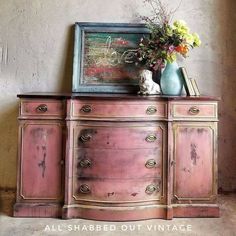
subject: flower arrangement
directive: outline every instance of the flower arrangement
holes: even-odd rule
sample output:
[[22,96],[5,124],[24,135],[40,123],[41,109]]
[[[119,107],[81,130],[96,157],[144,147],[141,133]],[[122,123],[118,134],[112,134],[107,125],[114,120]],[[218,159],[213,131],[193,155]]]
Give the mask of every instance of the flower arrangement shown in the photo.
[[178,54],[186,57],[190,49],[200,46],[201,42],[197,33],[190,33],[190,29],[183,20],[177,20],[170,24],[171,17],[176,10],[172,11],[168,11],[165,5],[159,0],[145,0],[143,1],[151,6],[153,15],[151,17],[143,16],[141,18],[146,24],[150,31],[150,37],[146,37],[141,39],[137,53],[138,63],[153,71],[157,71],[164,67],[166,62],[171,63],[176,60]]

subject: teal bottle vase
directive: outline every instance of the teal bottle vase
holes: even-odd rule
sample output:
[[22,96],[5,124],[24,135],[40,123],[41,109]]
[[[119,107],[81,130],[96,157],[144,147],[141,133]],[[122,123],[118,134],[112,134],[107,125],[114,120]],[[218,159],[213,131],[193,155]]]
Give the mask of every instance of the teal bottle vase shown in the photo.
[[162,73],[160,81],[160,85],[161,89],[163,95],[176,96],[180,96],[182,92],[183,86],[183,78],[180,70],[177,63],[175,62],[171,63],[167,63],[165,68]]

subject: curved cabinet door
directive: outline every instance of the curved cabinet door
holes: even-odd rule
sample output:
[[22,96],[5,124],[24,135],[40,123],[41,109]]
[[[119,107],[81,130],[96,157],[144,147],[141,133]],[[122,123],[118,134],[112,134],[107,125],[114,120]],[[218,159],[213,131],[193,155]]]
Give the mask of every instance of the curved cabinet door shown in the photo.
[[180,203],[188,202],[210,201],[214,199],[216,195],[216,143],[217,131],[215,122],[206,122],[202,123],[198,122],[177,122],[173,125],[174,139],[174,161],[175,165],[174,170],[174,185],[173,192],[174,201]]

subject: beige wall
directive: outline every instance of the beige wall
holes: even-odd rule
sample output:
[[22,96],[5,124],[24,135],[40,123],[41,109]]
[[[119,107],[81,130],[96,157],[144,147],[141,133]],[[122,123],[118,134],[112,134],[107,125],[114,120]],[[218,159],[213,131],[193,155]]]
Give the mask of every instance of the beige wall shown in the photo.
[[[73,30],[72,26],[75,21],[113,22],[138,22],[136,13],[148,13],[148,9],[143,5],[142,0],[66,0],[62,1],[56,0],[0,0],[0,99],[1,103],[0,108],[0,188],[15,188],[16,184],[17,136],[17,110],[18,102],[15,94],[33,91],[50,92],[70,91],[71,85],[73,38]],[[219,143],[219,186],[226,190],[236,189],[236,104],[235,60],[236,54],[235,48],[236,38],[235,25],[236,19],[235,15],[236,9],[234,0],[183,0],[182,5],[174,17],[185,20],[192,30],[199,33],[203,42],[202,47],[192,51],[189,58],[178,63],[187,67],[190,76],[196,78],[202,93],[207,94],[221,96],[222,100],[220,104]],[[171,6],[175,7],[179,0],[168,0]]]

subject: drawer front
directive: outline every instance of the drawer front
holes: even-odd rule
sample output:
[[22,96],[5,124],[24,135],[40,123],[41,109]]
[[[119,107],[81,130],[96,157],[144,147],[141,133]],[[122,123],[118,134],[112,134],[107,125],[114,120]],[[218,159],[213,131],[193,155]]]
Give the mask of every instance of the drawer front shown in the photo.
[[190,102],[186,103],[176,103],[172,104],[172,117],[175,118],[197,119],[202,119],[200,118],[208,119],[217,118],[217,103],[203,103],[199,102],[197,103]]
[[74,152],[74,161],[73,168],[74,166],[73,174],[75,177],[98,178],[139,178],[162,177],[162,168],[164,171],[163,162],[163,150],[161,146],[160,148],[150,149],[112,150],[114,149],[76,149]]
[[149,148],[162,147],[163,135],[164,131],[161,126],[147,127],[141,126],[143,127],[137,126],[131,126],[115,127],[113,123],[113,126],[79,126],[74,129],[74,147],[85,148],[90,148],[95,149],[99,148],[110,149],[123,149],[138,148],[136,149]]
[[165,118],[167,111],[166,107],[167,107],[165,102],[159,102],[149,101],[151,102],[143,101],[106,101],[108,100],[100,101],[92,101],[88,100],[88,101],[83,100],[81,101],[72,101],[72,116],[87,119],[87,118],[96,119],[103,118],[101,119],[108,118],[130,118],[134,119],[138,118],[149,119]]
[[136,201],[160,200],[163,192],[161,180],[157,178],[147,178],[145,179],[133,179],[129,180],[119,179],[99,179],[95,180],[87,179],[81,179],[77,180],[73,187],[73,196],[75,200],[96,201],[122,202],[129,201],[135,202]]
[[21,102],[20,115],[23,116],[36,116],[45,117],[52,116],[63,117],[65,113],[63,101],[57,100],[47,100],[41,99],[39,100],[22,100]]

